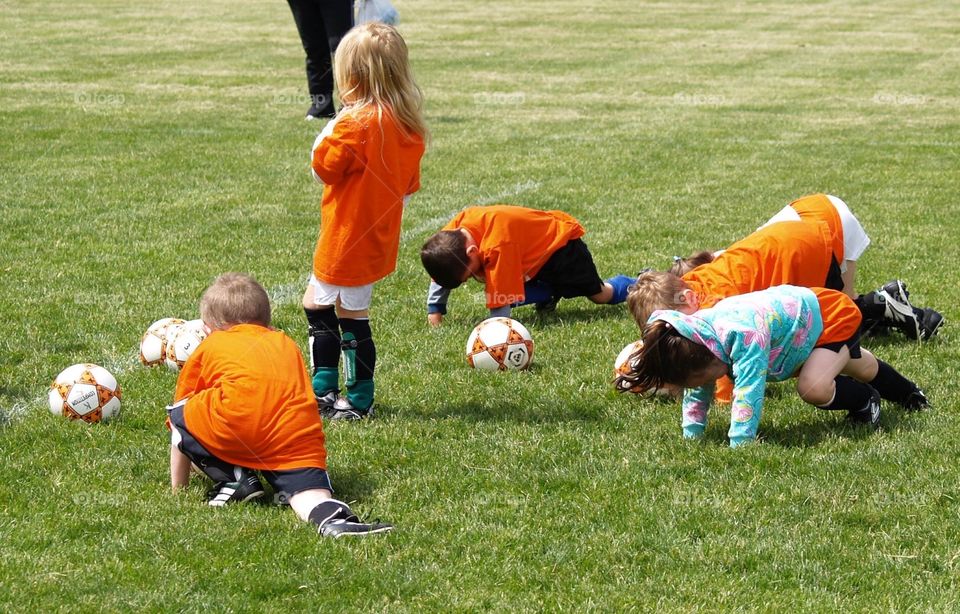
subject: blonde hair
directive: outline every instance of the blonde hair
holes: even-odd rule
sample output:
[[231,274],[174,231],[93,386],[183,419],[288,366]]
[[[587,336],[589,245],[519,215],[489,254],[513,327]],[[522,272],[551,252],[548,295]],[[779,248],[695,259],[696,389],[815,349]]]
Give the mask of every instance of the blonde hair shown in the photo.
[[423,99],[422,92],[414,80],[409,62],[407,45],[395,27],[377,22],[370,22],[353,27],[338,44],[334,61],[334,76],[341,101],[346,108],[375,105],[380,116],[385,108],[406,129],[426,139],[428,132],[423,116]]
[[201,318],[207,326],[215,330],[221,330],[237,324],[252,323],[269,326],[271,319],[271,309],[268,295],[263,287],[252,277],[246,274],[230,272],[220,275],[205,291],[200,302],[200,310]]
[[674,309],[681,304],[680,296],[683,291],[689,289],[686,283],[678,276],[669,272],[648,271],[640,274],[628,293],[627,302],[629,310],[640,328],[644,329],[651,314],[658,309]]

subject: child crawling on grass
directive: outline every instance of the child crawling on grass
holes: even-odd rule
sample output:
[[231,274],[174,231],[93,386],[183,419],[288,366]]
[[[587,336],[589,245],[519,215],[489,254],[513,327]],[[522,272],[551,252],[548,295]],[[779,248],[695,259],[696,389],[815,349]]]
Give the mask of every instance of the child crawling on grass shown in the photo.
[[225,273],[204,292],[200,305],[201,317],[210,334],[184,364],[177,383],[174,405],[167,407],[171,432],[170,465],[171,483],[174,491],[187,487],[192,463],[215,482],[209,501],[211,507],[262,498],[264,490],[255,471],[259,471],[277,493],[283,495],[300,518],[315,525],[321,535],[334,537],[384,532],[393,528],[386,523],[362,523],[345,502],[332,498],[333,489],[326,471],[325,436],[314,392],[297,345],[282,332],[270,328],[271,308],[266,291],[253,277],[237,273]]
[[628,372],[617,377],[617,390],[650,391],[668,384],[685,388],[682,405],[684,438],[702,438],[707,422],[707,414],[717,377],[728,375],[734,380],[729,436],[731,448],[756,440],[767,381],[781,381],[797,376],[797,390],[802,399],[824,410],[847,410],[851,422],[879,426],[881,397],[914,411],[929,406],[923,392],[889,365],[858,345],[861,313],[851,298],[836,290],[785,285],[723,299],[713,307],[690,314],[661,309],[652,313],[643,332],[643,346],[630,357]]

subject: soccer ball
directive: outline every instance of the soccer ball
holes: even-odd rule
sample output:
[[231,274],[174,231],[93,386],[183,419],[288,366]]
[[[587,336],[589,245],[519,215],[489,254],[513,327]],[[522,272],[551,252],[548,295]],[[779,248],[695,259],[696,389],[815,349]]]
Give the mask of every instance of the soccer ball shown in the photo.
[[[636,386],[631,386],[624,382],[618,382],[616,378],[622,375],[626,375],[631,372],[629,360],[632,355],[643,347],[643,340],[638,340],[628,344],[623,348],[615,359],[614,368],[614,372],[615,384],[619,391],[639,394],[641,390]],[[658,396],[673,398],[679,398],[683,393],[682,387],[666,384],[662,387],[648,391]]]
[[[630,367],[628,363],[630,356],[643,347],[643,340],[637,340],[626,345],[619,353],[616,358],[614,366],[614,377],[616,378],[622,375],[628,375],[630,372]],[[620,391],[638,393],[638,389],[621,382],[616,382],[616,386]]]
[[51,385],[49,393],[49,403],[51,412],[72,419],[79,419],[89,423],[95,423],[109,419],[119,413],[121,401],[121,389],[115,378],[105,369],[95,364],[81,363],[67,368],[58,375]]
[[185,323],[183,319],[173,318],[164,318],[152,323],[141,338],[139,359],[144,366],[156,366],[165,363],[168,342],[174,335],[181,325]]
[[169,337],[166,349],[165,363],[170,370],[177,371],[182,368],[188,358],[196,349],[199,344],[206,338],[207,334],[202,320],[197,319],[185,322]]
[[504,317],[493,317],[485,320],[476,326],[469,336],[466,346],[466,359],[471,366],[478,369],[491,371],[518,370],[527,368],[532,361],[534,345],[529,331],[518,321]]

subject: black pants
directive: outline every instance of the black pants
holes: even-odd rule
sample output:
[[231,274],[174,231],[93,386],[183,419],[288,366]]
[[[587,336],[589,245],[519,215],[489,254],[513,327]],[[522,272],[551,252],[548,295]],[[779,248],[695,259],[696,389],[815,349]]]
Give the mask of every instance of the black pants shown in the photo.
[[331,55],[335,52],[340,40],[353,25],[353,8],[351,0],[288,0],[306,55],[306,70],[309,92],[314,104],[321,108],[332,105],[334,84]]

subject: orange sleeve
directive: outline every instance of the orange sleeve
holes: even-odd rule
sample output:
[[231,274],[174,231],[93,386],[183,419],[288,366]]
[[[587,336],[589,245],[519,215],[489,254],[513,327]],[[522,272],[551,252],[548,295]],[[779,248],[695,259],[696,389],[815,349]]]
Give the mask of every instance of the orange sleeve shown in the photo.
[[348,116],[343,116],[335,125],[332,134],[321,140],[312,153],[312,167],[315,172],[325,184],[330,185],[338,182],[356,166],[362,164],[362,149],[355,120]]

